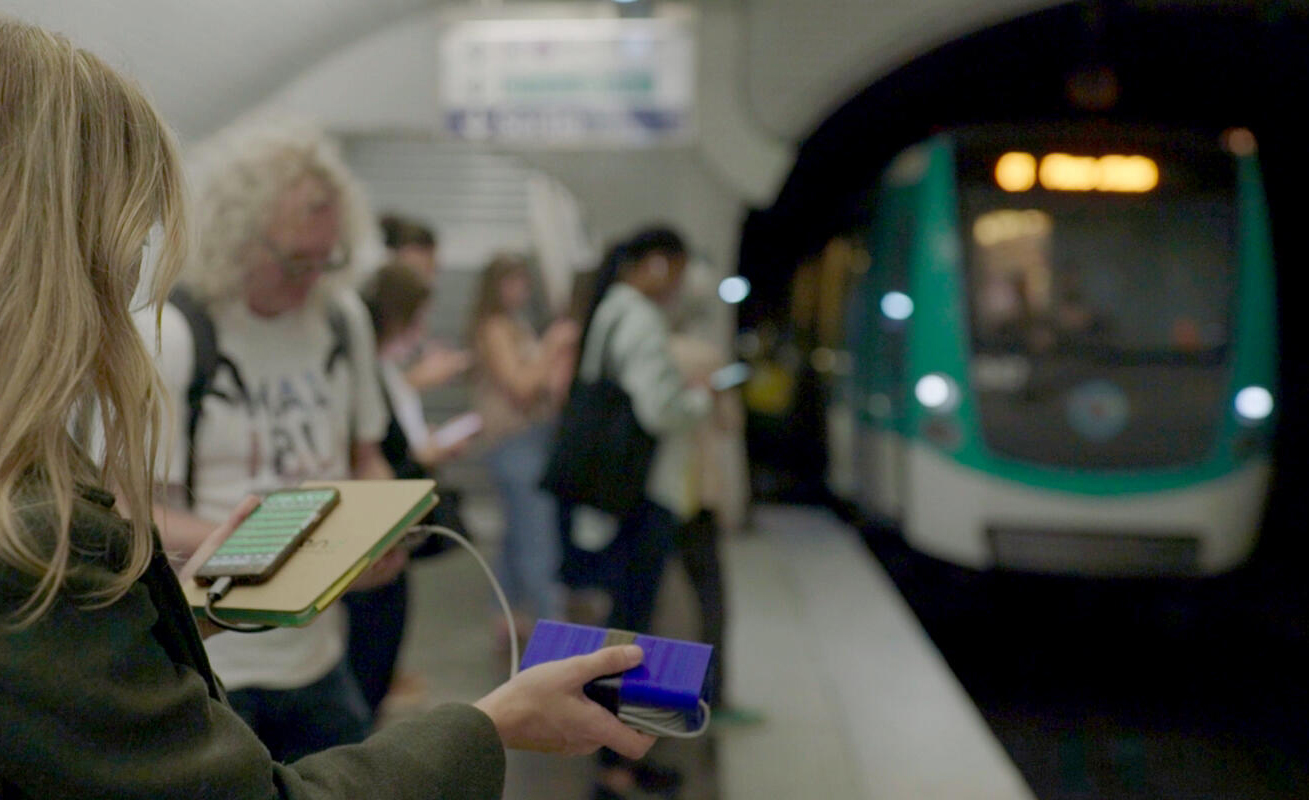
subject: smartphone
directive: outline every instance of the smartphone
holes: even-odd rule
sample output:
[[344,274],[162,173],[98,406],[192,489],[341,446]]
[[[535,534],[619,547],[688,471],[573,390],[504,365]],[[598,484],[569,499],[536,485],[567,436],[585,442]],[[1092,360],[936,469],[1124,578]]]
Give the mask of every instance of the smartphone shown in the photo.
[[221,577],[231,577],[236,584],[259,584],[269,579],[339,502],[339,491],[334,488],[278,490],[270,493],[200,568],[195,575],[196,582],[206,586]]
[[476,412],[468,412],[452,419],[432,432],[432,442],[443,449],[447,449],[464,441],[480,432],[483,426],[482,416]]
[[746,362],[737,362],[716,370],[710,375],[709,384],[714,391],[726,391],[744,384],[751,377],[752,369]]

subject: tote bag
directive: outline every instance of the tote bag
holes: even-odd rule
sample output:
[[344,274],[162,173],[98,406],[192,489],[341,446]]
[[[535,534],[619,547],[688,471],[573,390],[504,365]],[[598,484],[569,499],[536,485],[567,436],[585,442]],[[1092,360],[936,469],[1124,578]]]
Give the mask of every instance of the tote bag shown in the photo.
[[600,377],[591,383],[575,380],[560,416],[556,440],[540,486],[566,504],[583,504],[622,518],[642,501],[657,441],[639,425],[627,392],[607,374],[607,352],[617,320],[610,327],[602,344]]

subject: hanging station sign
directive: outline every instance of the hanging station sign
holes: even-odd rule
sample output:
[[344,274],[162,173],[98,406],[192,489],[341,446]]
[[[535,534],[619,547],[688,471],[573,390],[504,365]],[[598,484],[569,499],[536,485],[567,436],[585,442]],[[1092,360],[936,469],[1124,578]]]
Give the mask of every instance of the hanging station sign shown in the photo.
[[683,143],[694,136],[695,94],[695,30],[691,17],[656,18],[532,19],[465,20],[444,27],[438,42],[440,111],[445,129],[456,137],[514,145],[547,147],[640,146]]

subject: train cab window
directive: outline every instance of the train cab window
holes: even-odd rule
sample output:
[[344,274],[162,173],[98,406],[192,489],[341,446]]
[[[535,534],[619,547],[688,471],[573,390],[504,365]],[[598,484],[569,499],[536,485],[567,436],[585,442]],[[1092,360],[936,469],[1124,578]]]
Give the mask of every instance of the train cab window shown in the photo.
[[1025,192],[1006,191],[989,175],[968,174],[968,162],[998,161],[1003,154],[978,154],[973,159],[961,158],[960,196],[975,347],[980,352],[1019,352],[1037,356],[1058,351],[1098,360],[1211,359],[1220,355],[1228,340],[1236,270],[1235,173],[1181,158],[1160,159],[1158,187],[1148,192],[1072,191],[1035,187]]
[[[1227,362],[1239,269],[1235,161],[1217,145],[1155,134],[1008,138],[991,135],[957,138],[958,193],[973,353],[973,379],[984,440],[992,450],[1024,461],[1102,468],[1174,465],[1203,459],[1216,438],[1228,373]],[[1116,427],[1082,424],[1073,412],[1084,394],[1097,409],[1124,409]],[[1117,168],[1137,166],[1141,181]],[[1058,169],[1046,169],[1052,155]]]

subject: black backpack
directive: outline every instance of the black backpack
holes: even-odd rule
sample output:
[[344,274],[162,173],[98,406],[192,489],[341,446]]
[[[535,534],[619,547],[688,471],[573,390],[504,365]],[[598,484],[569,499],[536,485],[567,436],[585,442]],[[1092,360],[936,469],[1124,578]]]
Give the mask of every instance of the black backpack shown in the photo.
[[[187,459],[184,483],[188,508],[194,506],[195,464],[195,448],[196,436],[203,409],[203,399],[209,391],[219,366],[225,358],[219,353],[216,330],[206,307],[184,288],[178,287],[170,293],[169,302],[183,314],[191,331],[194,348],[193,372],[186,396],[188,410],[187,427]],[[343,310],[333,302],[328,308],[328,321],[333,337],[333,345],[328,358],[329,369],[338,357],[349,359],[349,331]]]

